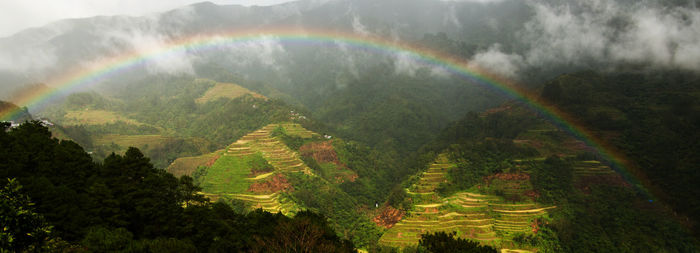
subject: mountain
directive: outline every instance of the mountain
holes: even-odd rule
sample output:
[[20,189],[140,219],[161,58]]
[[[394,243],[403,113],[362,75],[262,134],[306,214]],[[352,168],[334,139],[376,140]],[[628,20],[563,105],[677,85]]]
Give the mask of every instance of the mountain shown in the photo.
[[307,247],[307,251],[352,252],[355,247],[372,252],[472,249],[487,252],[698,252],[698,152],[700,43],[700,13],[692,1],[568,1],[308,0],[263,7],[200,3],[146,16],[105,16],[61,21],[0,39],[0,98],[10,101],[33,101],[27,108],[2,102],[0,107],[19,112],[14,120],[31,119],[33,114],[56,124],[47,128],[37,121],[0,131],[0,177],[9,179],[0,189],[8,219],[34,221],[9,223],[15,228],[0,233],[0,249],[10,248],[7,234],[21,238],[8,251],[32,249],[114,251],[277,251]]
[[33,119],[31,115],[26,108],[20,108],[16,105],[10,102],[0,101],[0,114],[4,115],[11,114],[9,118],[3,120],[11,121],[15,123],[21,123],[26,121],[30,121]]
[[108,97],[95,93],[76,93],[67,97],[62,105],[47,111],[46,115],[62,127],[64,132],[89,150],[98,159],[102,159],[112,152],[124,152],[129,147],[138,147],[153,159],[154,164],[160,168],[164,168],[178,157],[206,154],[220,148],[247,132],[270,122],[288,119],[289,112],[295,109],[278,101],[270,100],[259,94],[232,83],[221,83],[203,79],[172,78],[153,82],[135,83],[119,97]]
[[[681,223],[675,213],[662,201],[651,201],[627,178],[628,174],[616,165],[609,162],[594,150],[517,103],[509,103],[480,114],[472,113],[444,129],[436,140],[422,149],[434,159],[403,183],[404,189],[391,192],[386,210],[397,210],[404,214],[389,223],[382,223],[389,228],[380,239],[379,244],[407,247],[417,245],[422,234],[440,232],[456,232],[455,237],[473,240],[510,252],[569,252],[605,250],[624,252],[675,250],[693,252],[698,245],[689,232],[687,223]],[[591,77],[591,72],[557,78],[554,82],[568,88],[580,88],[581,80],[602,81]],[[686,177],[694,177],[682,166],[670,167],[649,167],[643,169],[671,174],[681,173]],[[693,186],[678,190],[665,188],[671,197],[692,194]],[[584,101],[602,96],[581,97],[579,92],[569,94]],[[611,82],[604,82],[606,86],[593,86],[604,90],[610,88]],[[654,182],[660,182],[673,176],[659,176]],[[696,179],[689,178],[685,183],[675,184],[678,188]],[[680,210],[694,210],[686,206],[674,206]],[[581,77],[577,86],[572,80],[573,76]],[[685,205],[692,205],[694,201],[688,201]],[[681,141],[674,144],[684,146]],[[656,231],[650,234],[642,231]],[[683,164],[684,158],[677,163]]]
[[682,220],[698,234],[697,222],[700,218],[698,204],[692,196],[698,195],[698,188],[691,186],[700,179],[697,172],[698,164],[696,153],[699,147],[696,140],[700,138],[697,134],[700,121],[700,109],[698,91],[700,87],[700,77],[697,73],[680,71],[632,72],[598,73],[589,71],[564,75],[558,77],[546,83],[542,90],[542,95],[558,107],[574,116],[582,124],[613,145],[628,158],[630,167],[635,170],[634,176],[639,177],[652,194],[670,204],[674,211],[683,216]]

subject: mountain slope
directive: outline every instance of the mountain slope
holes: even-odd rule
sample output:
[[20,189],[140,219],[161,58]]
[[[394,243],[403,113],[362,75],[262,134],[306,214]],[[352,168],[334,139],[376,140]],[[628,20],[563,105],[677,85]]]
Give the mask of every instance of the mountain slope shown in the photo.
[[699,229],[696,224],[700,218],[700,204],[693,196],[700,194],[698,187],[693,187],[700,179],[697,152],[700,148],[698,144],[700,120],[700,77],[694,73],[678,71],[654,71],[652,72],[625,72],[609,73],[583,72],[560,76],[545,85],[542,91],[543,96],[557,106],[576,118],[584,125],[625,154],[632,169],[636,169],[634,176],[640,178],[645,187],[649,188],[652,194],[672,205],[675,211],[689,217],[685,222],[692,227],[697,237]]
[[[329,182],[326,178],[316,175],[322,173],[315,160],[309,160],[289,147],[284,139],[292,137],[302,142],[318,141],[319,135],[307,130],[295,123],[276,123],[267,125],[242,137],[214,157],[215,161],[209,162],[209,166],[199,166],[192,175],[202,188],[202,193],[213,201],[222,201],[236,205],[242,202],[245,210],[262,209],[266,211],[292,216],[302,210],[314,210],[330,218],[332,225],[341,237],[352,240],[358,247],[369,247],[375,244],[379,234],[378,230],[361,211],[357,210],[358,202],[352,197],[338,187],[338,183]],[[306,164],[313,163],[314,171]]]
[[[408,189],[404,192],[393,192],[389,204],[406,212],[406,216],[387,232],[380,241],[389,245],[415,245],[418,235],[426,231],[439,231],[448,221],[464,215],[485,218],[481,221],[459,221],[457,226],[446,229],[457,231],[457,236],[474,239],[500,248],[556,252],[594,251],[602,249],[622,252],[655,251],[674,251],[691,252],[697,249],[697,243],[663,203],[650,201],[620,174],[613,170],[614,165],[608,164],[593,150],[516,103],[509,103],[481,114],[472,113],[447,127],[437,140],[423,148],[423,152],[435,158],[437,162],[421,170],[402,185]],[[471,230],[467,228],[480,224],[489,227]],[[656,231],[649,234],[641,231]]]

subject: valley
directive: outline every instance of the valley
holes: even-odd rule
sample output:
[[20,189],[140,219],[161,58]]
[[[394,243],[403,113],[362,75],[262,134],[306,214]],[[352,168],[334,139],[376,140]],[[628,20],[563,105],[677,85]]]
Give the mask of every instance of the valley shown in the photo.
[[[527,253],[570,252],[700,252],[700,32],[700,9],[691,0],[605,1],[497,0],[388,0],[154,1],[137,5],[120,1],[36,3],[18,0],[0,1],[0,20],[16,19],[0,28],[0,252],[334,252],[421,253],[434,252]],[[63,18],[3,36],[3,29],[18,27],[41,15],[42,10]]]

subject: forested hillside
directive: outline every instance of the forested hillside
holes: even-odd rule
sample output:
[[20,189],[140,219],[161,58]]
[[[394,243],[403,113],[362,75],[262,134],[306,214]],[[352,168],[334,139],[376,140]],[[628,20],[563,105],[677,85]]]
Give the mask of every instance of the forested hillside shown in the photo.
[[653,71],[649,72],[630,72],[608,73],[584,72],[561,76],[547,83],[542,90],[543,97],[567,112],[625,154],[633,168],[637,170],[635,176],[641,177],[645,186],[650,188],[652,195],[672,205],[675,212],[679,213],[681,222],[692,228],[696,236],[700,233],[697,225],[700,220],[700,203],[696,196],[700,195],[700,188],[694,186],[700,179],[699,161],[700,143],[700,77],[695,73],[676,71]]
[[[0,20],[16,19],[0,26],[0,170],[0,252],[490,252],[513,253],[566,252],[700,252],[700,10],[695,0],[595,1],[519,0],[220,0],[211,2],[152,0],[142,7],[172,6],[147,13],[135,13],[123,0],[79,1],[56,8],[35,1],[0,0]],[[66,19],[2,36],[3,28],[20,26],[39,16],[20,14],[19,5],[40,14],[43,9]],[[120,15],[105,15],[93,9],[107,5]]]
[[616,172],[593,150],[519,105],[511,103],[481,114],[472,113],[447,127],[436,140],[422,149],[429,154],[445,153],[436,159],[448,165],[433,164],[404,183],[405,192],[393,192],[388,204],[406,212],[406,216],[392,228],[393,234],[385,234],[382,240],[391,245],[412,245],[409,238],[422,231],[443,231],[446,224],[457,227],[446,229],[458,231],[457,237],[474,240],[501,248],[511,248],[541,252],[567,252],[609,250],[617,252],[673,251],[692,252],[697,250],[697,242],[664,204],[650,201]]
[[303,211],[291,218],[258,210],[243,214],[235,212],[228,204],[211,202],[197,193],[199,189],[188,176],[177,178],[161,169],[154,168],[150,161],[137,149],[131,148],[123,155],[112,154],[101,163],[95,163],[83,149],[72,141],[61,141],[50,138],[51,133],[36,121],[8,131],[8,124],[2,123],[0,155],[0,177],[4,178],[0,192],[0,220],[4,229],[0,233],[0,248],[12,251],[170,252],[199,252],[204,251],[237,252],[243,251],[274,252],[293,249],[323,252],[353,252],[351,242],[340,240],[327,224],[326,218],[315,213]]

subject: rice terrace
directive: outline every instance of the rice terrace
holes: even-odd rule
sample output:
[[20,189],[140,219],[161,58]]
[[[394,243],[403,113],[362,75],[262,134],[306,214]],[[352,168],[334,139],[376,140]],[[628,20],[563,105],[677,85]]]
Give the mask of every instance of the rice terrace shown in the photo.
[[596,1],[506,0],[148,0],[61,0],[47,1],[0,0],[0,252],[297,252],[428,253],[451,252],[508,253],[589,252],[700,252],[700,28],[700,10],[697,0]]

